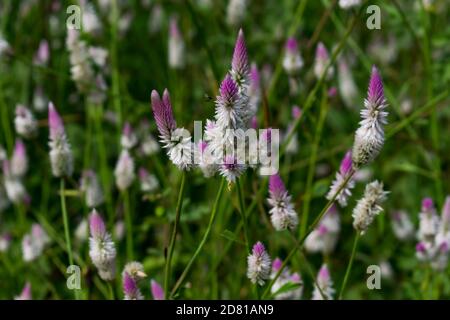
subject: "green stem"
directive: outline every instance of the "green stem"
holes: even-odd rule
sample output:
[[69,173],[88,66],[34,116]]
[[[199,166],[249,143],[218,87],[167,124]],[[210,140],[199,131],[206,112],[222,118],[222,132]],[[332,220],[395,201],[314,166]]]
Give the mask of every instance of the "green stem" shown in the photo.
[[0,105],[3,131],[5,139],[5,141],[8,153],[11,154],[13,146],[13,137],[11,128],[9,118],[8,106],[6,104],[4,100],[2,84],[4,83],[0,82]]
[[327,89],[325,85],[322,88],[322,102],[321,102],[319,118],[311,151],[306,184],[305,195],[303,203],[302,218],[300,226],[300,237],[302,237],[306,231],[306,225],[307,227],[310,206],[311,196],[311,192],[315,171],[316,167],[317,155],[320,141],[327,112]]
[[344,278],[340,291],[338,299],[341,300],[347,283],[351,270],[353,263],[355,255],[358,242],[360,235],[358,231],[356,231],[354,239],[353,247],[351,255],[349,261]]
[[177,232],[180,219],[183,201],[185,184],[185,180],[186,174],[183,170],[182,175],[177,202],[175,220],[169,244],[168,252],[166,262],[165,268],[164,285],[165,299],[167,300],[169,297],[169,281],[171,270],[171,266],[174,248],[175,246]]
[[113,105],[115,109],[118,119],[118,136],[120,137],[122,125],[122,112],[120,96],[120,91],[119,74],[118,65],[117,42],[117,27],[119,15],[117,3],[117,0],[112,0],[111,3],[110,29],[111,35],[110,50],[111,54],[112,74],[112,88],[111,86],[112,93]]
[[187,275],[197,257],[200,253],[202,249],[205,244],[210,233],[216,216],[217,211],[224,189],[226,181],[222,179],[211,213],[209,223],[201,241],[198,246],[196,250],[181,275],[177,281],[170,294],[171,297],[174,297]]
[[241,216],[243,223],[244,233],[244,237],[247,250],[247,253],[251,252],[250,251],[249,237],[246,213],[244,201],[243,192],[240,183],[240,179],[236,179],[236,185],[238,196],[240,210]]
[[108,295],[110,300],[115,300],[114,292],[113,288],[111,284],[111,282],[107,282],[108,288]]
[[131,214],[130,205],[129,190],[125,190],[123,193],[124,205],[124,215],[126,226],[126,245],[127,259],[130,261],[134,259],[134,254],[133,233],[133,226]]
[[[60,190],[61,208],[63,217],[64,231],[65,235],[66,249],[68,256],[69,264],[72,265],[74,264],[73,261],[72,245],[71,244],[70,231],[67,212],[66,206],[65,195],[64,193],[65,189],[65,182],[64,178],[61,178],[60,183]],[[75,299],[79,300],[78,299],[78,290],[75,289]]]

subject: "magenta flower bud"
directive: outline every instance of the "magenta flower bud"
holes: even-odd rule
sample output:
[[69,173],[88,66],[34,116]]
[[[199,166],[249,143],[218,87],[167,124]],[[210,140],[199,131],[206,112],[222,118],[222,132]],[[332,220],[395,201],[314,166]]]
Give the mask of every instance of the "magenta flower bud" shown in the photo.
[[432,199],[428,197],[422,200],[422,211],[427,213],[431,212],[434,208],[434,204]]
[[164,300],[164,291],[160,284],[156,282],[156,281],[152,279],[151,282],[151,292],[154,300]]
[[281,269],[282,265],[282,263],[281,259],[277,258],[273,261],[272,266],[272,272],[276,273],[277,272]]
[[278,174],[274,175],[271,175],[269,179],[269,191],[274,198],[281,198],[287,191],[283,182],[281,178]]
[[4,252],[8,251],[9,248],[12,240],[12,237],[10,233],[4,233],[0,235],[0,252]]
[[[322,42],[319,42],[318,46],[317,44],[316,52],[314,68],[314,73],[317,79],[320,79],[325,71],[327,64],[328,66],[329,60],[329,56],[328,52],[326,48]],[[330,66],[327,71],[325,78],[328,79],[332,76],[334,71],[332,67]]]
[[231,73],[234,79],[237,83],[240,86],[247,83],[249,74],[249,66],[247,50],[245,43],[244,34],[240,28],[238,35],[235,45],[234,52],[233,52]]
[[302,110],[297,106],[293,106],[292,109],[291,113],[293,118],[296,119],[300,118],[300,117],[302,114]]
[[384,96],[384,92],[382,80],[378,70],[374,65],[372,68],[372,72],[369,84],[367,96],[367,99],[370,103],[375,104],[381,104],[385,98]]
[[127,300],[143,300],[143,297],[138,287],[136,282],[128,273],[124,273],[123,276],[123,283],[124,299]]
[[31,283],[27,281],[20,295],[16,297],[15,296],[15,300],[32,300]]
[[97,212],[95,209],[94,209],[89,218],[89,225],[91,236],[94,238],[101,238],[105,235],[106,231],[105,223],[104,222],[102,218]]
[[245,165],[243,164],[238,163],[237,158],[231,155],[227,155],[224,159],[224,163],[220,166],[219,171],[222,176],[226,178],[229,183],[234,183],[239,176],[243,173],[245,169]]
[[293,37],[291,37],[287,39],[286,44],[286,50],[291,54],[296,54],[298,50],[298,45],[297,40]]
[[224,106],[232,107],[238,98],[238,87],[236,83],[233,79],[228,73],[220,85],[220,99]]
[[340,173],[344,176],[345,176],[349,173],[352,168],[352,154],[350,150],[345,154],[345,155],[341,163],[340,168]]
[[50,138],[52,139],[56,139],[65,134],[65,131],[62,119],[56,110],[52,102],[49,102],[48,111],[48,120],[50,132]]
[[298,48],[298,44],[296,39],[292,37],[290,37],[287,41],[285,47],[285,52],[283,60],[283,67],[285,70],[289,75],[293,75],[297,73],[303,66],[303,61]]
[[151,94],[151,105],[155,121],[156,121],[157,127],[160,134],[161,142],[166,144],[170,142],[172,133],[176,128],[176,122],[174,117],[170,100],[169,92],[165,88],[162,101],[157,91],[153,90]]
[[426,251],[426,247],[424,243],[422,242],[418,242],[420,243],[417,243],[415,250],[416,248],[416,252],[421,253],[425,253]]

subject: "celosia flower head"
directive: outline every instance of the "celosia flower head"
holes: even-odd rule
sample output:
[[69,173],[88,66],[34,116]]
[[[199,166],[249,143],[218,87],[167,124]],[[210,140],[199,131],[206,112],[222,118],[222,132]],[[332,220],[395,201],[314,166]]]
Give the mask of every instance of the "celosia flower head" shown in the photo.
[[270,257],[266,251],[264,246],[261,242],[257,242],[252,249],[252,253],[248,257],[247,261],[248,265],[247,275],[251,282],[262,286],[265,282],[270,277],[271,265],[271,261]]
[[291,197],[288,192],[280,176],[278,174],[270,176],[269,181],[269,195],[268,202],[271,207],[269,212],[271,216],[271,220],[272,224],[277,231],[284,230],[288,228],[293,230],[298,224],[298,217],[291,200]]
[[138,287],[136,282],[128,273],[124,273],[123,278],[123,283],[124,299],[127,300],[143,300],[143,296]]
[[249,66],[247,50],[245,43],[244,33],[240,28],[238,35],[235,46],[233,54],[231,66],[232,66],[231,73],[234,79],[239,85],[243,84],[247,84],[248,80],[247,78],[249,73]]
[[157,91],[153,90],[151,94],[151,104],[155,121],[159,132],[162,143],[166,143],[170,142],[172,133],[176,128],[176,122],[173,113],[169,93],[167,89],[165,89],[163,95],[162,101]]

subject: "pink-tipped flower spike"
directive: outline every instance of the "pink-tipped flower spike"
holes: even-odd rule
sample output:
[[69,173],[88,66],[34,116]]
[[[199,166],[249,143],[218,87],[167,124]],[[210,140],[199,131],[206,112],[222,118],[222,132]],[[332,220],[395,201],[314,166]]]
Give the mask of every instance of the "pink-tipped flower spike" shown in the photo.
[[160,284],[156,282],[156,281],[152,279],[151,282],[151,292],[154,300],[164,300],[164,291]]
[[422,201],[422,206],[421,211],[419,214],[419,227],[418,236],[419,240],[428,243],[434,243],[434,240],[438,232],[440,222],[432,199],[430,198],[424,198]]
[[231,26],[238,26],[243,23],[242,22],[244,19],[247,12],[247,10],[248,0],[230,0],[228,3],[227,10],[227,14],[226,19],[227,23]]
[[[352,195],[351,191],[354,187],[355,183],[353,179],[350,179],[342,190],[338,194],[337,193],[346,179],[350,173],[352,168],[352,155],[350,150],[345,155],[340,166],[340,170],[336,174],[335,178],[326,197],[329,201],[334,197],[341,207],[346,207],[348,202],[349,197]],[[336,194],[338,195],[335,197]]]
[[[317,46],[316,51],[314,69],[314,73],[317,79],[319,80],[322,76],[325,71],[326,67],[330,61],[328,52],[326,48],[322,42],[319,42]],[[329,80],[333,75],[334,71],[332,67],[330,66],[327,71],[327,74],[325,75],[325,79]]]
[[102,218],[95,209],[91,213],[89,219],[90,238],[89,239],[89,254],[93,263],[98,270],[99,276],[104,280],[108,281],[114,279],[116,270],[115,266],[116,254],[115,244],[112,240],[111,236],[106,230],[105,224]]
[[383,184],[376,180],[366,185],[363,197],[358,201],[353,211],[352,218],[353,216],[353,226],[358,233],[359,231],[362,236],[366,232],[368,228],[373,221],[376,216],[383,211],[381,204],[386,200],[388,192],[383,190]]
[[15,145],[14,150],[11,161],[11,171],[12,175],[13,175],[20,178],[24,176],[28,168],[28,160],[24,143],[19,139],[17,139]]
[[253,284],[257,284],[261,286],[264,285],[265,281],[269,279],[271,270],[271,260],[264,246],[261,242],[257,242],[253,247],[252,252],[247,259],[248,265],[247,276]]
[[144,298],[135,280],[127,273],[126,272],[123,276],[123,282],[124,300],[143,300]]
[[84,194],[85,202],[88,208],[94,208],[100,206],[104,201],[104,197],[102,189],[96,173],[92,170],[86,170],[82,172],[82,177],[80,183],[80,191]]
[[358,90],[356,85],[351,71],[345,59],[341,58],[338,64],[338,86],[340,95],[346,106],[347,107],[352,109],[356,107],[356,99],[358,95]]
[[273,262],[272,265],[272,273],[275,274],[281,269],[282,265],[282,263],[283,263],[281,259],[277,257]]
[[50,157],[52,172],[55,177],[71,176],[73,172],[73,157],[70,145],[67,139],[62,119],[56,110],[52,102],[50,101],[48,111],[48,119],[50,134],[50,139],[49,143],[50,149]]
[[17,105],[15,111],[15,117],[14,121],[15,127],[16,132],[21,136],[26,139],[31,138],[35,136],[37,132],[37,122],[32,113],[29,109],[22,105]]
[[302,111],[299,106],[296,106],[296,105],[292,107],[292,109],[291,113],[293,118],[296,119],[300,118],[301,114],[302,116]]
[[3,252],[7,252],[11,244],[12,238],[12,237],[10,233],[4,233],[0,235],[0,252],[5,253]]
[[220,86],[220,95],[217,97],[216,104],[215,116],[217,124],[223,131],[229,128],[232,129],[244,128],[245,119],[244,110],[244,106],[241,99],[238,86],[228,73],[225,78],[222,82]]
[[391,215],[391,223],[393,232],[397,239],[402,240],[400,241],[405,241],[409,240],[413,238],[415,234],[415,229],[413,224],[407,212],[402,210],[397,210],[399,211],[394,211]]
[[48,40],[43,39],[40,43],[34,59],[34,63],[38,65],[46,65],[48,61],[50,56],[50,52],[49,45],[47,41]]
[[[335,291],[333,287],[333,282],[330,275],[328,268],[326,264],[323,264],[321,268],[318,273],[316,280],[317,285],[314,286],[314,288],[312,300],[324,300],[324,298],[327,300],[333,300]],[[320,291],[319,289],[320,286]]]
[[241,88],[249,84],[249,74],[250,70],[246,45],[243,31],[240,28],[234,49],[231,66],[231,70],[230,72],[233,79],[237,84]]
[[361,118],[360,125],[355,134],[355,138],[353,147],[352,158],[354,167],[357,168],[374,160],[381,150],[384,143],[384,126],[387,122],[387,117],[388,113],[385,111],[387,104],[384,95],[382,79],[377,68],[373,65],[368,91],[368,95],[364,103],[364,108],[361,112]]
[[292,37],[287,40],[285,47],[285,52],[283,60],[283,67],[285,70],[289,75],[293,75],[299,72],[303,66],[304,63],[299,51],[298,46],[297,40]]
[[339,214],[335,205],[332,205],[317,226],[308,236],[305,241],[305,249],[309,252],[315,253],[316,252],[321,252],[324,254],[330,254],[335,248],[337,243],[340,230],[340,218]]
[[271,207],[269,212],[271,216],[271,220],[272,224],[277,231],[288,229],[294,229],[298,224],[298,217],[293,205],[291,198],[280,176],[278,174],[270,176],[269,181],[269,195],[268,202]]
[[140,188],[142,192],[153,192],[158,189],[159,185],[159,183],[157,179],[154,175],[149,173],[145,168],[141,167],[139,170],[139,172]]
[[129,188],[133,182],[135,178],[135,174],[134,172],[135,168],[134,161],[127,149],[123,149],[117,162],[114,173],[116,181],[116,185],[119,190],[123,191]]
[[172,132],[176,129],[176,122],[173,113],[169,95],[167,94],[167,98],[163,101],[156,90],[153,90],[151,94],[151,104],[154,117],[160,136],[161,141],[166,147],[170,143],[171,139]]
[[32,300],[31,283],[27,281],[20,295],[15,297],[15,300]]
[[175,69],[183,69],[185,62],[185,47],[183,39],[180,31],[178,25],[177,19],[173,16],[170,20],[170,25],[168,47],[168,55],[169,53],[168,59],[169,67]]
[[353,7],[355,7],[361,4],[361,0],[339,0],[339,5],[342,9],[347,10]]
[[132,149],[137,143],[137,137],[133,130],[133,129],[130,124],[131,123],[126,122],[123,129],[120,142],[123,149]]

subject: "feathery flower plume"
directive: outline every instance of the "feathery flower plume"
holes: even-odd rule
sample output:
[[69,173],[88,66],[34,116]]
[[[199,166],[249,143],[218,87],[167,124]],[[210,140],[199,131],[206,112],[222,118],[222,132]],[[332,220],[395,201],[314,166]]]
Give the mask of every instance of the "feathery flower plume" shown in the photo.
[[160,136],[160,140],[163,145],[163,147],[168,149],[167,153],[171,161],[181,170],[188,170],[192,167],[193,163],[194,148],[191,139],[190,133],[183,128],[177,128],[175,119],[173,115],[172,107],[168,90],[165,88],[162,100],[157,91],[153,90],[151,94],[151,104],[154,116]]
[[353,211],[352,217],[354,218],[353,227],[362,235],[366,232],[368,228],[378,214],[383,211],[381,204],[386,199],[388,192],[383,190],[383,183],[379,182],[376,180],[366,185],[364,194],[362,198],[358,201],[356,206]]
[[133,130],[132,126],[127,122],[126,122],[123,129],[120,141],[122,148],[127,149],[132,149],[137,143],[137,137]]
[[159,188],[159,183],[157,179],[154,175],[149,173],[145,168],[141,167],[140,166],[139,171],[140,188],[142,192],[152,192]]
[[15,297],[14,299],[17,300],[32,300],[31,283],[27,281],[20,295]]
[[370,162],[378,155],[384,143],[384,126],[387,122],[386,118],[388,114],[385,110],[387,103],[385,99],[382,80],[378,70],[375,66],[373,66],[368,91],[368,95],[364,102],[364,109],[360,112],[362,120],[359,122],[360,126],[356,131],[352,154],[353,166],[357,168]]
[[174,69],[183,69],[185,62],[185,47],[183,39],[180,31],[178,25],[177,19],[173,16],[170,20],[170,25],[168,47],[169,58],[168,56],[169,66]]
[[290,196],[280,176],[278,174],[270,176],[269,181],[269,195],[268,202],[271,207],[270,211],[271,219],[272,224],[277,231],[284,230],[288,228],[293,230],[298,224],[298,217],[296,213]]
[[[314,68],[314,73],[317,79],[319,80],[324,72],[330,60],[328,52],[326,48],[322,42],[319,42],[316,49]],[[333,76],[334,70],[332,66],[330,66],[325,77],[328,80]]]
[[246,45],[243,31],[240,28],[238,35],[235,45],[232,60],[230,73],[233,79],[238,86],[240,88],[244,86],[249,84],[249,75],[250,69],[248,61],[248,57]]
[[160,284],[156,282],[156,281],[152,279],[151,282],[151,292],[154,300],[164,300],[164,291]]
[[29,109],[22,105],[17,105],[15,111],[15,120],[14,118],[15,129],[18,134],[24,138],[30,138],[35,136],[37,132],[37,123],[32,113]]
[[309,252],[321,252],[325,254],[331,253],[334,249],[337,243],[338,237],[340,230],[340,219],[339,214],[335,205],[332,205],[316,227],[308,236],[305,240],[305,249]]
[[337,194],[342,185],[350,173],[352,169],[352,154],[349,150],[345,155],[342,161],[340,167],[340,171],[336,172],[336,176],[334,180],[326,197],[327,200],[331,200],[337,193],[336,200],[341,207],[346,207],[348,202],[348,198],[352,195],[351,190],[355,187],[355,183],[352,178],[348,181],[344,188]]
[[123,276],[123,282],[124,300],[143,300],[144,298],[137,284],[137,283],[128,273],[124,273]]
[[353,7],[357,6],[361,4],[361,0],[339,0],[339,5],[342,9],[347,10]]
[[220,95],[217,97],[215,115],[217,122],[216,122],[219,127],[223,129],[231,128],[235,129],[244,127],[244,123],[243,119],[245,110],[239,92],[239,88],[237,84],[228,73],[225,78],[222,82],[220,86]]
[[323,264],[319,271],[316,279],[317,285],[315,283],[313,293],[312,300],[323,300],[324,298],[327,300],[333,300],[335,291],[333,287],[333,282],[330,275],[328,268],[326,264]]
[[104,202],[104,197],[102,189],[96,173],[92,169],[83,171],[80,183],[80,191],[84,194],[85,202],[88,208],[92,208],[96,207],[100,205]]
[[247,259],[248,267],[247,272],[247,276],[253,284],[257,284],[261,286],[264,285],[265,281],[269,279],[271,270],[271,260],[264,246],[261,242],[257,242],[253,247],[252,252]]
[[106,281],[115,279],[115,267],[116,251],[114,242],[112,240],[111,236],[106,230],[105,224],[102,218],[95,209],[91,213],[89,219],[90,236],[89,241],[89,254],[93,263],[98,270],[99,276]]
[[298,48],[298,44],[296,39],[292,37],[290,37],[286,42],[285,48],[285,52],[283,60],[283,67],[288,74],[291,75],[295,74],[300,71],[304,64]]
[[229,25],[233,26],[237,26],[241,24],[245,17],[247,10],[247,5],[248,0],[229,0],[228,6],[227,7],[227,11],[226,20]]
[[121,191],[128,189],[131,185],[135,178],[135,174],[134,172],[135,168],[134,161],[127,149],[123,149],[118,160],[115,168],[114,173],[116,180],[116,184],[117,188]]
[[11,160],[11,174],[17,177],[23,177],[25,174],[28,168],[28,160],[24,143],[19,139],[17,139],[15,145],[13,154]]
[[394,211],[391,215],[391,219],[392,229],[396,238],[400,240],[405,241],[412,239],[414,236],[415,231],[414,230],[414,226],[410,218],[408,213],[402,210],[397,210],[399,211]]
[[52,172],[55,177],[71,176],[73,172],[73,157],[70,145],[66,136],[64,127],[63,122],[60,116],[56,110],[52,102],[50,101],[48,111],[48,120],[50,132],[49,137],[50,135],[49,147],[50,145],[50,159],[52,168]]

